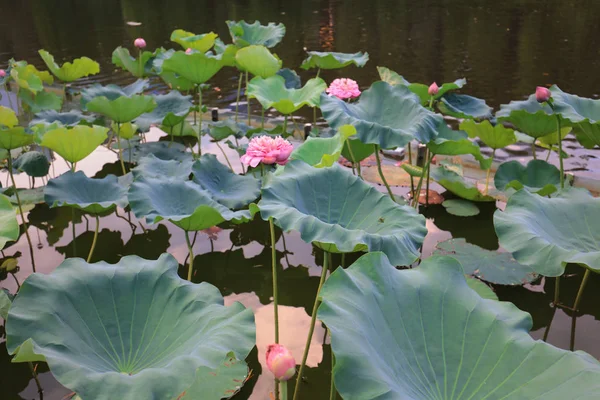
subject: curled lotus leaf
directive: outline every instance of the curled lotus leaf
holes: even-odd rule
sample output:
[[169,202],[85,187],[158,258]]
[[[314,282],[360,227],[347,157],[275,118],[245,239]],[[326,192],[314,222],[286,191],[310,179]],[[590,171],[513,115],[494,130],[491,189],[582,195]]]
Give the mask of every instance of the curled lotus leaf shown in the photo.
[[149,113],[143,114],[136,118],[135,122],[144,133],[149,130],[151,125],[162,125],[166,127],[173,127],[181,123],[190,112],[193,106],[190,95],[185,96],[175,90],[173,90],[168,93],[163,95],[157,95],[153,96],[157,106]]
[[326,69],[337,69],[345,67],[352,64],[358,67],[363,67],[369,59],[368,53],[359,52],[355,53],[324,52],[323,52],[307,51],[308,56],[303,62],[300,67],[306,70],[313,68]]
[[142,60],[141,65],[139,58],[134,57],[130,54],[129,49],[119,46],[112,52],[112,63],[118,67],[130,73],[137,78],[142,78],[153,74],[152,67],[152,62],[156,54],[148,51],[143,51],[141,55]]
[[277,45],[282,39],[286,32],[285,24],[269,22],[267,25],[262,25],[258,20],[251,24],[244,21],[226,21],[233,43],[239,47],[244,47],[252,45],[262,45],[268,48],[271,48]]
[[252,45],[238,50],[235,57],[237,66],[240,70],[249,72],[253,75],[263,78],[273,77],[280,69],[283,62],[270,52],[265,46]]
[[192,153],[186,152],[186,148],[183,144],[177,143],[171,143],[167,141],[160,141],[156,142],[137,143],[132,146],[125,149],[124,152],[124,158],[133,162],[138,163],[142,158],[152,154],[157,158],[163,160],[175,160],[182,161],[192,159]]
[[402,85],[407,86],[411,84],[403,77],[394,71],[388,68],[378,66],[377,68],[380,78],[380,80],[385,82],[393,86],[396,85]]
[[315,137],[308,137],[305,142],[295,149],[290,156],[290,159],[296,159],[301,160],[310,165],[316,168],[329,167],[338,161],[344,147],[348,138],[356,134],[356,129],[350,125],[346,125],[341,127],[335,135],[327,138]]
[[232,119],[219,120],[221,121],[213,122],[209,123],[210,131],[209,129],[209,134],[213,140],[220,141],[225,139],[230,136],[233,136],[239,139],[243,138],[250,129],[251,127],[242,122],[236,122]]
[[46,110],[36,114],[30,123],[29,126],[41,125],[48,126],[57,123],[63,126],[67,126],[72,127],[80,124],[81,123],[91,123],[94,121],[94,117],[84,115],[78,110],[73,110],[66,112],[59,112],[55,110]]
[[170,40],[182,46],[185,50],[189,48],[197,51],[201,53],[205,53],[213,47],[216,39],[219,36],[213,32],[198,35],[181,29],[178,29],[173,31],[171,35]]
[[[439,100],[452,91],[457,90],[463,87],[467,83],[466,79],[462,78],[450,83],[445,83],[440,86],[437,94],[433,95],[433,100]],[[429,103],[432,97],[428,92],[429,88],[429,85],[418,83],[410,83],[408,86],[409,89],[419,97],[422,104],[424,105]]]
[[51,110],[59,111],[61,109],[63,100],[62,97],[50,91],[42,90],[35,94],[29,91],[20,91],[18,96],[24,109],[34,114],[44,111]]
[[102,143],[106,140],[107,136],[108,128],[94,125],[92,126],[78,125],[71,128],[67,127],[60,127],[46,131],[41,138],[39,144],[53,150],[66,160],[72,163],[77,163],[89,155]]
[[0,249],[4,248],[8,242],[15,241],[19,238],[19,224],[16,218],[16,212],[9,198],[4,195],[0,194]]
[[10,108],[2,106],[0,106],[0,126],[2,125],[8,128],[11,128],[19,124],[18,118],[15,112]]
[[30,64],[15,64],[11,69],[11,77],[20,88],[28,91],[34,94],[41,92],[44,88],[43,83],[52,84],[54,80],[51,74],[47,71],[40,71],[34,66]]
[[513,160],[501,164],[498,168],[494,176],[494,183],[497,189],[504,190],[511,188],[515,190],[525,189],[543,196],[549,195],[557,191],[560,186],[560,170],[553,165],[543,160],[530,160],[527,165],[523,166],[520,162]]
[[54,56],[45,50],[39,50],[38,52],[48,68],[61,82],[71,82],[90,75],[94,75],[100,72],[99,64],[88,57],[83,57],[75,59],[71,62],[66,62],[60,67],[55,61]]
[[282,76],[285,80],[285,87],[289,89],[301,89],[302,85],[300,76],[293,70],[286,68],[278,70],[277,75]]
[[166,50],[162,48],[156,51],[156,55],[153,61],[152,68],[170,88],[181,91],[188,91],[194,88],[195,84],[189,80],[172,71],[166,71],[162,69],[163,62],[174,54],[176,50],[172,49]]
[[132,170],[133,176],[136,179],[140,177],[163,179],[184,180],[188,180],[192,170],[192,159],[186,159],[180,160],[174,159],[164,160],[157,157],[151,153],[139,159],[137,167]]
[[441,98],[438,107],[443,114],[452,116],[458,118],[479,119],[490,118],[492,115],[492,108],[488,106],[484,100],[471,96],[462,94],[448,93]]
[[155,109],[157,105],[155,100],[152,96],[138,95],[133,95],[129,97],[125,96],[119,97],[113,100],[103,96],[93,98],[86,106],[89,111],[95,112],[103,115],[118,123],[123,123],[130,122],[145,113],[149,113]]
[[555,85],[551,89],[553,100],[556,108],[556,112],[560,114],[561,118],[568,121],[568,125],[572,126],[574,132],[577,138],[584,147],[589,148],[593,148],[600,145],[600,100],[585,98],[574,95],[564,92]]
[[34,135],[29,131],[22,127],[17,126],[10,128],[0,128],[0,149],[9,150],[17,149],[30,144],[34,143]]
[[304,106],[315,107],[319,107],[321,93],[323,93],[327,87],[326,83],[320,78],[313,78],[307,81],[305,85],[300,89],[288,89],[285,85],[285,79],[279,75],[275,75],[265,79],[258,77],[253,78],[249,83],[248,88],[248,95],[253,98],[257,99],[265,109],[274,108],[281,113],[288,115],[298,110]]
[[115,100],[122,96],[129,97],[141,93],[149,87],[149,81],[147,80],[138,79],[138,80],[129,85],[122,87],[114,84],[110,84],[105,86],[98,84],[94,84],[81,90],[81,104],[83,109],[86,110],[86,105],[93,99],[97,97],[105,97],[110,100]]
[[[138,130],[138,126],[129,122],[118,124],[113,121],[111,124],[111,128],[114,133],[118,135],[118,140],[122,139],[129,140],[134,137]],[[128,142],[128,147],[130,144]]]
[[447,190],[464,199],[479,202],[491,202],[495,201],[495,198],[491,196],[483,194],[476,186],[467,181],[458,173],[444,166],[437,167],[431,167],[431,178],[442,186]]

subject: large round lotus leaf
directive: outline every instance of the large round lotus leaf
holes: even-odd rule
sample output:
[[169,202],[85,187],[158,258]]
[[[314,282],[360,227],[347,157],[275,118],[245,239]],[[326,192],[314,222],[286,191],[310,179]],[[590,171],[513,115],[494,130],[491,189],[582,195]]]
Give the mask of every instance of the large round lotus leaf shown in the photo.
[[20,148],[26,145],[32,144],[34,141],[34,135],[31,133],[25,130],[25,128],[17,126],[12,128],[6,129],[0,129],[0,149],[11,150]]
[[411,84],[403,77],[394,71],[388,68],[384,67],[376,67],[380,77],[380,80],[385,82],[393,86],[396,85],[402,85],[407,86]]
[[164,160],[175,160],[182,161],[191,159],[193,157],[191,153],[186,152],[186,148],[183,144],[177,143],[171,143],[167,141],[138,143],[124,150],[124,159],[130,160],[135,163],[139,162],[142,158],[152,154],[157,158]]
[[265,79],[258,77],[253,78],[249,83],[248,88],[248,96],[255,98],[260,102],[264,109],[274,108],[281,113],[288,115],[293,113],[304,106],[315,107],[319,107],[321,93],[325,91],[327,87],[326,83],[320,78],[313,78],[307,81],[304,87],[300,89],[288,89],[285,85],[285,79],[279,75],[275,75]]
[[105,96],[96,97],[89,102],[86,106],[89,111],[101,114],[109,118],[115,122],[122,123],[129,122],[135,119],[144,113],[148,113],[155,109],[157,105],[155,100],[152,96],[138,95],[134,95],[130,97],[123,96],[111,101]]
[[196,183],[189,181],[180,181],[146,178],[139,178],[133,182],[129,190],[128,198],[132,210],[137,218],[146,218],[148,223],[157,223],[165,218],[186,231],[197,231],[217,225],[225,221],[244,222],[250,219],[250,211],[233,211],[214,200],[209,192],[203,189]]
[[551,87],[553,101],[556,107],[556,112],[560,114],[563,119],[567,120],[572,127],[579,141],[587,148],[592,148],[595,146],[600,146],[600,100],[584,98],[563,92],[556,86]]
[[15,211],[9,198],[3,195],[0,195],[0,249],[3,249],[7,242],[17,240],[19,236],[19,224],[17,220]]
[[205,154],[193,164],[192,171],[194,176],[193,180],[205,190],[210,193],[211,197],[228,208],[233,209],[241,209],[249,204],[260,196],[260,181],[252,175],[240,175],[236,174],[218,161],[215,155],[209,154]]
[[535,399],[556,400],[594,398],[600,390],[600,363],[588,354],[581,352],[569,352],[529,337],[532,318],[510,303],[483,299],[466,284],[460,263],[450,257],[432,257],[424,260],[418,268],[398,271],[381,253],[372,253],[362,257],[347,269],[338,268],[326,282],[321,292],[322,302],[318,315],[331,332],[331,342],[336,361],[334,369],[335,386],[342,398],[349,400],[420,399]]
[[152,68],[170,88],[175,89],[181,91],[188,91],[194,88],[195,84],[189,80],[180,76],[180,75],[170,71],[163,71],[162,66],[163,62],[174,54],[176,50],[172,49],[167,50],[163,49],[159,49],[156,53],[156,56],[153,60],[152,64]]
[[59,111],[62,106],[62,97],[55,93],[43,90],[35,94],[28,91],[20,91],[18,96],[21,101],[22,107],[29,112],[34,114],[49,110]]
[[417,140],[422,143],[426,143],[433,139],[437,134],[438,125],[444,122],[441,117],[421,106],[417,97],[403,85],[392,86],[387,83],[379,81],[363,92],[358,102],[350,104],[333,96],[322,94],[321,99],[321,108],[324,117],[331,126],[336,129],[343,125],[354,125],[357,130],[357,137],[365,144],[378,144],[381,148],[403,147],[412,140]]
[[199,52],[204,53],[213,47],[215,43],[215,39],[219,36],[213,32],[198,35],[181,29],[178,29],[173,31],[171,35],[170,40],[181,45],[185,49],[190,48]]
[[326,250],[338,252],[367,251],[384,251],[396,265],[410,265],[418,256],[420,247],[426,234],[425,219],[412,208],[399,205],[347,170],[336,164],[328,168],[314,168],[299,160],[288,162],[281,174],[274,176],[263,187],[262,198],[258,204],[262,218],[266,220],[272,217],[277,225],[285,231],[297,230],[305,242],[316,242]]
[[[433,99],[436,100],[440,99],[445,95],[451,91],[459,89],[463,87],[467,83],[466,79],[462,78],[450,83],[445,83],[440,86],[437,94],[433,95]],[[408,88],[420,98],[422,104],[429,104],[432,96],[428,94],[429,85],[418,83],[409,83]]]
[[57,123],[63,126],[76,126],[82,122],[89,123],[93,122],[95,118],[84,115],[78,110],[73,110],[66,112],[59,112],[55,110],[47,110],[36,114],[30,123],[29,126],[41,125],[48,126]]
[[3,125],[8,128],[11,128],[19,124],[18,118],[15,112],[10,108],[2,106],[0,106],[0,125]]
[[81,170],[74,173],[69,171],[58,177],[50,180],[44,190],[44,194],[45,202],[52,207],[58,207],[67,206],[76,208],[92,214],[99,214],[112,209],[116,206],[123,208],[127,207],[127,187],[123,186],[119,184],[116,176],[112,175],[108,175],[101,179],[88,178]]
[[459,239],[451,239],[438,244],[434,253],[438,255],[447,255],[453,257],[461,263],[465,274],[472,275],[482,280],[496,284],[509,285],[522,285],[534,281],[538,276],[534,270],[529,266],[522,265],[515,260],[510,253],[487,250],[475,245],[467,243],[465,239],[461,238]]
[[112,52],[112,63],[122,69],[127,71],[137,78],[141,78],[152,74],[152,60],[156,54],[148,51],[143,51],[141,56],[142,60],[141,69],[139,58],[131,57],[129,50],[120,46]]
[[164,60],[162,64],[162,71],[171,72],[175,73],[197,85],[207,82],[210,79],[224,66],[224,62],[222,58],[209,55],[210,54],[197,53],[187,54],[182,51],[175,51],[169,58]]
[[447,190],[464,199],[480,202],[490,202],[495,201],[494,197],[481,193],[475,185],[468,182],[459,174],[443,166],[433,167],[432,166],[430,175],[432,179],[441,185]]
[[555,197],[547,198],[521,190],[511,196],[504,211],[496,211],[494,215],[494,226],[501,246],[512,253],[516,260],[522,264],[529,265],[539,274],[547,276],[561,276],[567,263],[580,264],[600,273],[600,250],[597,244],[600,240],[600,199],[594,197],[584,189],[571,188],[560,192]]
[[517,139],[512,129],[505,128],[501,123],[494,126],[487,120],[477,124],[474,120],[464,120],[460,125],[460,129],[466,131],[470,138],[474,138],[478,137],[489,147],[493,149],[500,149],[517,142]]
[[281,67],[282,61],[272,54],[265,46],[251,45],[252,46],[245,47],[237,51],[235,59],[240,70],[249,72],[253,75],[265,78],[271,77],[277,73]]
[[527,100],[521,101],[512,101],[508,104],[500,106],[500,110],[495,114],[499,122],[508,122],[517,130],[530,136],[535,138],[539,138],[553,133],[557,131],[557,122],[552,110],[547,103],[538,103],[534,93]]
[[277,75],[282,76],[285,80],[285,87],[289,89],[299,89],[302,87],[301,80],[300,76],[293,70],[286,68],[278,70]]
[[31,337],[34,350],[44,355],[56,379],[83,398],[102,400],[122,399],[173,399],[194,383],[197,367],[218,368],[226,354],[231,351],[240,359],[244,359],[255,344],[255,330],[253,314],[238,303],[225,307],[218,289],[207,283],[195,284],[182,280],[177,275],[178,263],[170,254],[163,254],[158,260],[152,261],[133,256],[124,257],[116,264],[100,263],[88,264],[79,258],[69,258],[49,275],[33,274],[26,279],[12,305],[6,327],[8,352],[14,353],[19,345]]
[[482,119],[491,117],[493,109],[486,104],[485,100],[462,94],[449,93],[440,99],[441,102],[438,106],[443,114],[449,115],[458,118],[469,118]]
[[505,190],[508,188],[519,190],[524,188],[529,191],[545,196],[555,192],[560,186],[560,171],[554,165],[542,160],[532,160],[525,166],[515,160],[506,162],[501,164],[495,174],[494,179],[495,187],[499,190]]
[[47,157],[42,153],[38,151],[29,151],[22,154],[13,162],[13,167],[18,170],[24,172],[29,176],[34,177],[44,177],[48,174],[50,163]]
[[44,146],[54,151],[71,163],[75,163],[80,161],[92,153],[107,137],[108,128],[100,126],[90,126],[78,125],[71,128],[63,127],[58,128],[47,131],[41,138],[40,145]]
[[358,67],[363,67],[369,59],[368,53],[359,52],[355,53],[322,52],[312,51],[307,51],[308,57],[303,62],[300,67],[306,70],[311,68],[328,69],[338,69],[353,64]]
[[11,68],[11,76],[19,88],[26,90],[34,94],[39,92],[44,89],[43,83],[52,84],[54,80],[51,74],[47,71],[38,71],[35,66],[28,64],[23,65],[16,65]]
[[438,126],[438,135],[426,145],[433,154],[446,155],[456,155],[471,154],[479,162],[482,169],[487,169],[491,166],[493,159],[487,159],[481,154],[481,150],[478,144],[470,140],[467,133],[463,131],[457,131],[450,129],[444,122]]
[[161,125],[168,127],[172,127],[181,123],[190,112],[190,110],[193,106],[190,95],[184,97],[180,92],[173,90],[166,94],[153,96],[157,105],[150,113],[143,114],[136,118],[135,122],[143,132],[147,132],[152,124]]
[[78,58],[73,60],[73,62],[67,62],[60,66],[55,62],[54,56],[45,50],[39,50],[38,52],[45,63],[52,73],[60,80],[64,82],[72,82],[83,77],[96,74],[100,72],[99,64],[87,57]]
[[244,47],[252,45],[262,45],[268,48],[271,48],[278,44],[282,39],[286,32],[286,29],[283,23],[276,24],[272,22],[268,23],[268,25],[261,25],[258,20],[251,24],[244,21],[226,21],[233,43],[239,47]]
[[157,157],[151,153],[143,157],[138,162],[138,166],[132,170],[133,176],[136,179],[140,177],[181,180],[188,180],[192,172],[192,159],[176,160],[177,159],[168,160],[164,160]]
[[81,91],[81,104],[84,110],[86,109],[86,104],[96,97],[105,97],[110,100],[115,100],[123,96],[129,97],[142,92],[149,87],[149,81],[147,80],[138,79],[138,80],[128,86],[122,87],[112,84],[104,86],[98,84],[94,84],[86,88]]
[[347,139],[351,136],[356,134],[356,129],[350,125],[341,126],[338,132],[333,136],[328,138],[310,137],[292,152],[289,159],[296,159],[301,160],[310,165],[316,168],[329,167],[338,161]]

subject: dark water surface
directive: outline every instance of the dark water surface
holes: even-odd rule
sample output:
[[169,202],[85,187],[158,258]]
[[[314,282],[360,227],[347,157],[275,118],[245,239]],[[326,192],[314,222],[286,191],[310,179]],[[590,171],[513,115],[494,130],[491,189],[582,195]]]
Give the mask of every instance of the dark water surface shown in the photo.
[[[45,48],[59,61],[87,55],[101,63],[101,74],[82,82],[123,83],[133,80],[124,72],[116,71],[110,60],[113,49],[120,45],[131,47],[133,39],[142,35],[150,48],[178,46],[169,42],[170,33],[177,28],[199,33],[214,31],[229,42],[226,19],[285,23],[288,33],[275,51],[284,61],[284,67],[297,69],[305,56],[304,49],[343,52],[368,51],[371,59],[366,67],[324,72],[325,79],[348,75],[367,88],[377,78],[376,65],[392,68],[412,81],[440,83],[466,77],[469,82],[464,92],[486,99],[492,107],[528,95],[536,85],[556,83],[566,91],[595,98],[600,84],[600,1],[476,0],[246,1],[202,1],[32,0],[12,1],[0,0],[0,67],[12,57],[43,66],[36,49]],[[268,225],[260,220],[241,226],[224,225],[214,239],[199,231],[194,247],[194,281],[208,281],[220,288],[228,304],[238,300],[255,311],[257,327],[257,348],[249,358],[255,377],[260,376],[266,345],[272,341],[271,268]],[[280,273],[281,339],[300,360],[322,263],[322,254],[294,233],[278,234],[277,253],[284,270]],[[93,261],[117,262],[124,255],[135,254],[152,260],[167,250],[179,260],[184,275],[187,251],[182,231],[166,223],[143,227],[123,209],[100,219],[101,230]],[[526,287],[494,287],[499,296],[533,315],[533,336],[540,339],[553,319],[548,342],[569,349],[572,338],[572,313],[550,308],[555,284],[550,278]],[[49,273],[66,257],[73,256],[70,209],[51,209],[44,204],[33,207],[28,216],[39,272]],[[481,215],[464,219],[448,215],[440,205],[425,210],[430,232],[423,250],[427,257],[437,242],[455,237],[491,250],[499,248],[492,221],[493,205],[480,205]],[[585,291],[576,328],[575,347],[600,358],[600,278],[593,273]],[[322,369],[309,368],[302,398],[319,400],[328,398],[330,347],[323,344],[324,328],[317,326],[308,365]],[[27,365],[11,364],[3,343],[0,347],[0,399],[39,399]],[[17,243],[4,250],[4,256],[18,256],[20,269],[14,276],[0,276],[0,286],[14,290],[31,272],[27,243],[23,236]],[[207,98],[211,106],[226,106],[235,100],[236,73],[225,68],[211,82],[215,87]],[[100,148],[77,166],[89,176],[102,176],[120,171],[114,154]],[[77,256],[86,255],[91,245],[95,221],[82,216],[76,226]],[[269,373],[251,381],[237,399],[267,399],[272,383]],[[38,366],[45,399],[60,400],[70,392],[57,383],[44,365]],[[583,274],[580,268],[569,269],[561,284],[561,297],[567,305],[573,302]],[[19,175],[18,186],[27,187],[27,178]],[[66,166],[56,162],[56,175],[66,170]],[[143,22],[138,28],[126,25],[128,21]],[[207,141],[202,147],[216,153]],[[7,175],[0,172],[0,180],[4,183]],[[303,79],[313,75],[304,71]]]

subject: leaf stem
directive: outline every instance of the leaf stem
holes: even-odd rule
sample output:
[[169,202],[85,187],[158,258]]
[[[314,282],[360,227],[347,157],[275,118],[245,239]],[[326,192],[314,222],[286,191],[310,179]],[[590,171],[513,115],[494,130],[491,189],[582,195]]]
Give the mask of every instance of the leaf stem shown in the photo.
[[288,382],[286,381],[280,381],[280,391],[281,395],[280,396],[281,400],[288,400]]
[[120,124],[121,123],[117,122],[117,142],[118,146],[119,158],[122,170],[122,174],[125,175],[126,175],[126,171],[123,159],[122,149],[121,145],[120,134]]
[[486,195],[488,194],[489,182],[492,168],[495,156],[495,153],[496,149],[493,149],[490,166],[489,167],[486,174],[486,181],[484,193]]
[[243,78],[243,74],[241,71],[239,77],[238,81],[238,85],[236,98],[235,117],[235,122],[237,125],[238,121],[238,117],[239,103],[241,91],[242,82]]
[[578,307],[580,303],[584,289],[591,273],[589,268],[585,268],[585,271],[582,282],[581,282],[577,295],[573,308],[574,313],[578,312]]
[[357,162],[352,150],[349,140],[347,139],[345,144],[348,148],[349,153],[351,158],[352,166],[353,170],[354,168],[354,164],[356,164],[356,168],[358,173],[358,176],[362,179],[361,169],[360,165],[360,161]]
[[184,234],[190,257],[189,260],[189,266],[187,280],[191,282],[192,280],[192,274],[194,257],[193,250],[188,234],[188,232],[184,230]]
[[388,183],[387,182],[383,173],[380,156],[379,153],[379,146],[376,144],[374,144],[376,158],[378,171],[381,178],[392,200],[395,202],[395,198]]
[[560,282],[561,276],[557,276],[555,279],[554,299],[554,306],[558,306],[560,303],[559,297],[560,293]]
[[98,215],[95,216],[96,220],[96,225],[92,244],[87,259],[87,263],[90,263],[92,257],[96,246],[98,235],[100,222],[99,217]]
[[[412,165],[412,144],[413,143],[409,142],[408,147],[408,151],[409,165]],[[414,178],[413,176],[409,174],[410,177],[411,191],[412,196],[414,197],[415,188],[414,183]]]
[[274,319],[275,331],[275,343],[278,344],[279,342],[279,329],[278,306],[278,282],[277,269],[275,232],[273,219],[271,216],[269,219],[271,242],[272,270],[273,288]]
[[564,188],[564,169],[562,153],[562,143],[561,126],[561,122],[559,114],[557,114],[554,106],[552,102],[548,100],[548,104],[552,110],[556,118],[557,122],[557,126],[558,144],[559,148],[558,153],[559,158],[560,174],[560,183],[561,189]]
[[202,91],[200,87],[200,85],[198,85],[198,92],[199,112],[199,116],[198,131],[197,135],[198,139],[198,157],[201,157],[202,153],[201,148],[202,124],[203,120],[202,103]]
[[433,155],[426,155],[427,159],[427,162],[424,167],[420,178],[416,189],[416,192],[413,198],[413,206],[416,210],[418,207],[421,189],[424,178],[426,174],[426,170],[429,169]]
[[287,123],[288,117],[287,113],[284,117],[283,132],[282,137],[284,136],[287,131]]
[[247,103],[247,123],[249,127],[251,124],[251,116],[250,103],[250,99],[248,91],[248,71],[246,71],[245,74],[245,78],[246,90],[245,88]]
[[40,382],[38,378],[38,375],[32,363],[33,362],[28,362],[28,365],[35,382],[37,387],[40,400],[43,400],[43,390]]

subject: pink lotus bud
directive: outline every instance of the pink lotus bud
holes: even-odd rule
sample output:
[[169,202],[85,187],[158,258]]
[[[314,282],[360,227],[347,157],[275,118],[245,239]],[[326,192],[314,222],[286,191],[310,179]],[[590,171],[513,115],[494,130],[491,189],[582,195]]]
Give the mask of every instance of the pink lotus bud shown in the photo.
[[6,76],[6,71],[4,69],[0,69],[0,78],[2,78]]
[[192,50],[191,48],[187,48],[185,52],[185,53],[189,55],[190,54],[192,54]]
[[146,47],[146,43],[144,39],[142,38],[136,38],[134,42],[134,46],[140,49],[142,49]]
[[296,363],[294,358],[290,351],[284,346],[277,344],[273,344],[268,346],[266,354],[266,361],[268,369],[272,372],[276,379],[280,381],[287,381],[295,375],[296,369]]
[[434,82],[434,83],[431,84],[428,89],[428,93],[430,96],[434,96],[438,94],[439,90],[438,84]]
[[550,90],[544,87],[538,86],[535,93],[537,101],[540,103],[546,102],[551,98],[551,94]]

